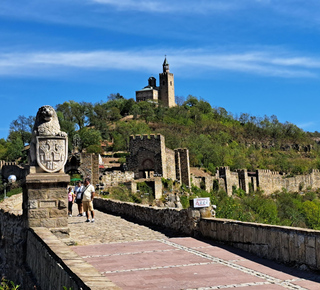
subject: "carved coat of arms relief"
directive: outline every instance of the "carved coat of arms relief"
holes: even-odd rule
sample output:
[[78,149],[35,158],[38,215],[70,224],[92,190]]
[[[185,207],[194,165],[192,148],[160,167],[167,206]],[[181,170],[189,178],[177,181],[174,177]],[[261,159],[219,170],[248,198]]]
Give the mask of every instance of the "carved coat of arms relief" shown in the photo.
[[64,168],[67,160],[67,138],[58,136],[37,136],[36,148],[37,160],[38,165],[45,171],[50,173],[57,172]]

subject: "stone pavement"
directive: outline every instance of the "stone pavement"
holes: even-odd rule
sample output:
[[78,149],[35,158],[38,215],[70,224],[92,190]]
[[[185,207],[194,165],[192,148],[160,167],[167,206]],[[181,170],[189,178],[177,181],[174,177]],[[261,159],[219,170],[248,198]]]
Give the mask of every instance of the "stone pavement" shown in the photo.
[[[200,240],[189,237],[181,237],[175,236],[171,233],[167,234],[126,220],[120,217],[96,211],[96,223],[85,223],[85,217],[69,217],[69,225],[71,232],[71,237],[75,245],[70,247],[76,253],[122,289],[221,289],[232,288],[268,290],[279,289],[320,289],[320,276],[314,273],[301,271],[258,258],[240,250],[218,244],[211,241]],[[73,213],[77,213],[75,207]]]

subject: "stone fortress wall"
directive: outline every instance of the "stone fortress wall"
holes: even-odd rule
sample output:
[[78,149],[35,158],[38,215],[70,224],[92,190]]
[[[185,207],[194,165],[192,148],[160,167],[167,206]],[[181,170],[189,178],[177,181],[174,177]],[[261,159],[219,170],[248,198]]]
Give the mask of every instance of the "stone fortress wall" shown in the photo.
[[[214,175],[206,173],[201,170],[190,169],[189,162],[189,153],[187,149],[178,149],[172,150],[165,147],[165,138],[161,135],[138,135],[130,137],[130,156],[128,159],[128,171],[115,170],[104,171],[102,175],[99,171],[99,160],[98,155],[83,153],[79,154],[79,164],[73,167],[81,172],[83,176],[90,176],[94,185],[101,182],[107,187],[113,186],[132,181],[135,179],[159,177],[170,178],[174,180],[179,180],[183,184],[190,186],[192,184],[209,192],[217,186],[224,189],[231,196],[233,188],[240,188],[249,194],[249,186],[254,190],[259,188],[269,195],[277,191],[281,191],[283,188],[290,192],[302,191],[306,189],[315,189],[320,188],[320,171],[314,168],[310,174],[300,175],[292,177],[265,169],[259,169],[253,172],[248,172],[245,168],[232,172],[229,167],[219,167]],[[28,173],[28,168],[24,168],[13,162],[9,162],[0,161],[0,173],[3,178],[7,179],[9,175],[16,175],[18,180],[24,178]],[[69,166],[66,171],[71,170]]]
[[136,136],[130,136],[129,143],[129,149],[130,155],[127,159],[127,166],[129,171],[134,171],[134,178],[147,178],[150,176],[146,176],[151,171],[164,177],[167,178],[166,157],[164,138],[162,135],[138,135]]
[[241,188],[247,193],[249,193],[249,186],[254,190],[258,188],[264,191],[265,194],[269,195],[277,191],[285,189],[290,192],[295,192],[307,189],[316,189],[320,187],[320,171],[314,168],[310,174],[300,175],[290,177],[285,174],[282,174],[268,170],[263,169],[259,169],[254,172],[249,172],[245,169],[238,170],[235,172],[231,172],[229,167],[220,167],[214,175],[204,174],[199,174],[199,170],[191,174],[193,184],[206,190],[209,192],[218,184],[226,191],[228,195],[232,195],[232,188]]
[[119,170],[114,170],[110,171],[106,171],[102,174],[101,179],[101,181],[104,185],[106,187],[118,186],[120,184],[132,181],[134,178],[134,173],[130,171],[127,171],[123,172]]
[[177,180],[186,185],[191,186],[190,179],[189,154],[188,149],[178,149],[172,150],[165,147],[165,138],[160,134],[156,135],[152,134],[150,135],[142,135],[130,136],[129,145],[129,151],[130,155],[127,159],[127,166],[128,170],[134,172],[134,178],[136,179],[158,177],[162,177],[168,179]]

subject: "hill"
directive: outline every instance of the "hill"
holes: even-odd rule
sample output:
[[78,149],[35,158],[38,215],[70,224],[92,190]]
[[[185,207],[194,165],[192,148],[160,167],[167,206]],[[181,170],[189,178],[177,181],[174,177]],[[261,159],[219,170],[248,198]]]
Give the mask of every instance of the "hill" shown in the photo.
[[[141,102],[137,103],[132,99],[126,99],[118,94],[108,96],[108,101],[94,104],[86,102],[79,103],[71,101],[56,105],[56,109],[60,122],[62,130],[68,133],[70,150],[76,145],[81,150],[89,152],[103,153],[105,151],[112,151],[127,150],[129,137],[133,134],[142,134],[159,133],[165,136],[167,148],[188,148],[190,153],[190,166],[205,168],[214,173],[217,166],[228,166],[233,170],[246,167],[249,171],[259,168],[295,174],[307,173],[313,168],[320,168],[320,148],[316,140],[319,134],[306,132],[291,123],[280,123],[276,116],[258,117],[243,113],[237,118],[223,108],[214,108],[207,102],[190,95],[185,102],[175,107],[168,108],[148,102]],[[12,122],[12,128],[7,141],[1,140],[0,145],[0,159],[13,160],[19,158],[26,160],[24,153],[21,149],[28,141],[29,133],[26,127],[19,128],[19,119]],[[32,122],[32,117],[27,118],[19,116],[25,121]],[[104,147],[100,147],[104,139]]]

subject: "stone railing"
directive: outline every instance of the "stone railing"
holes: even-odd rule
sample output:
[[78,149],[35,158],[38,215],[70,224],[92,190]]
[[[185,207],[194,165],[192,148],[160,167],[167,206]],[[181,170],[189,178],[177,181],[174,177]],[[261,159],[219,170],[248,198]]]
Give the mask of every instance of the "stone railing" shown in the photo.
[[46,228],[42,227],[28,229],[26,223],[25,219],[17,208],[21,208],[22,194],[11,196],[0,204],[0,272],[1,276],[12,281],[22,289],[35,289],[34,286],[43,289],[62,289],[63,286],[74,289],[120,289],[108,279],[100,274],[94,267],[87,263]]
[[87,263],[69,247],[61,241],[46,228],[42,227],[33,228],[28,231],[26,261],[31,270],[33,275],[36,279],[42,289],[60,289],[64,286],[68,289],[90,289],[95,290],[102,289],[120,289],[107,278],[101,274],[91,265]]
[[9,280],[13,281],[17,285],[26,285],[31,286],[31,288],[24,288],[27,289],[33,289],[32,287],[32,283],[28,277],[27,272],[24,266],[25,248],[24,249],[26,238],[27,232],[24,221],[21,215],[17,215],[10,213],[3,209],[0,209],[0,261],[1,259],[0,268],[0,278],[4,277]]
[[158,208],[106,199],[97,198],[93,200],[95,208],[102,211],[132,218],[144,223],[155,225],[192,236],[200,236],[212,239],[212,240],[225,243],[265,258],[279,262],[311,269],[320,270],[320,231],[311,230],[300,228],[285,227],[243,222],[238,221],[214,218],[201,218],[200,210],[165,208]]
[[238,221],[222,219],[205,218],[200,221],[199,226],[199,231],[202,236],[221,242],[228,244],[267,259],[273,260],[291,265],[299,266],[316,270],[320,270],[320,231],[299,228],[287,227],[253,223],[247,223]]
[[200,216],[193,216],[193,211],[185,209],[165,208],[151,207],[147,205],[136,204],[127,202],[122,202],[108,199],[98,198],[94,198],[94,208],[101,211],[114,214],[119,215],[133,219],[137,220],[145,224],[160,226],[172,230],[189,235],[193,235],[194,233],[197,218],[200,218]]

